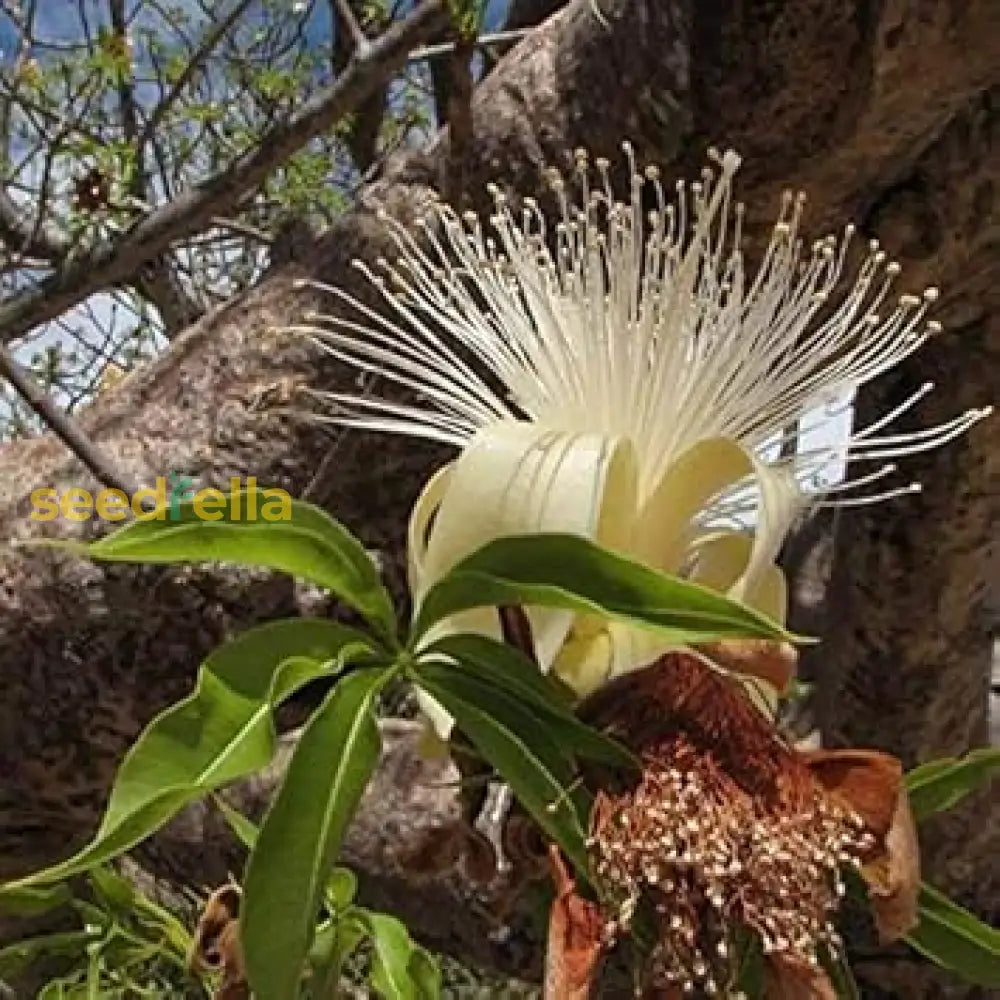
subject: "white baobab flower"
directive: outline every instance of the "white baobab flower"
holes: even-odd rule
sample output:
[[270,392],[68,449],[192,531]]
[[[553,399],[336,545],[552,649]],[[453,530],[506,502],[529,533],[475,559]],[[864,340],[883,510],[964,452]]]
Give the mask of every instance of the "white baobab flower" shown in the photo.
[[[354,307],[356,316],[315,316],[299,327],[344,362],[405,388],[409,403],[357,393],[320,393],[330,418],[340,425],[403,434],[454,445],[460,454],[431,478],[413,510],[409,538],[410,580],[415,602],[460,559],[499,536],[555,531],[579,534],[660,569],[713,587],[783,622],[786,583],[774,560],[791,523],[809,503],[868,504],[919,488],[914,484],[866,494],[869,485],[893,473],[895,459],[941,445],[965,431],[988,411],[975,409],[931,428],[894,434],[890,425],[931,389],[925,386],[871,425],[811,450],[787,449],[789,427],[832,419],[830,406],[916,351],[938,327],[925,316],[938,291],[889,299],[900,269],[873,240],[853,275],[844,275],[853,229],[806,244],[799,231],[804,198],[787,194],[759,265],[748,274],[741,248],[743,208],[731,198],[739,156],[714,153],[699,182],[679,185],[670,200],[654,167],[639,173],[627,143],[632,185],[622,201],[613,190],[608,162],[577,151],[573,178],[549,175],[560,209],[553,223],[529,197],[516,210],[497,188],[490,225],[438,203],[417,237],[390,221],[400,255],[396,262],[379,261],[379,275],[359,264],[384,293],[387,315],[369,308],[335,287],[327,290]],[[665,651],[661,637],[623,624],[529,608],[539,661],[586,695],[611,677],[643,667]],[[499,634],[494,614],[468,611],[451,625]],[[822,487],[818,473],[836,458],[846,463],[847,477],[835,487]]]

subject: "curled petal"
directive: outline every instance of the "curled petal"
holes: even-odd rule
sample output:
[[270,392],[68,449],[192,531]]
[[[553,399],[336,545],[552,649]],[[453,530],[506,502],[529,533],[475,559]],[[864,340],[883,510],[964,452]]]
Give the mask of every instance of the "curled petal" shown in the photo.
[[[459,458],[433,476],[412,511],[409,533],[410,587],[417,605],[430,588],[460,560],[498,537],[556,531],[574,533],[610,547],[624,547],[630,538],[635,509],[636,469],[634,450],[629,443],[593,434],[558,433],[531,423],[508,421],[480,431]],[[542,670],[550,669],[576,618],[572,612],[547,609],[527,609],[536,656]],[[479,608],[460,613],[434,627],[434,637],[458,630],[502,638],[498,616],[492,608]],[[453,720],[428,695],[420,693],[420,705],[442,738],[449,736]],[[607,676],[608,664],[590,659],[587,666],[598,683]]]
[[[636,473],[634,449],[626,442],[592,434],[557,433],[536,425],[510,421],[480,431],[453,465],[436,507],[426,543],[414,561],[418,579],[412,581],[415,603],[419,602],[430,587],[464,557],[499,537],[555,531],[577,534],[613,548],[623,547],[631,534]],[[547,670],[571,627],[572,613],[532,608],[528,613],[540,665]],[[461,614],[450,625],[500,638],[495,612],[477,610]],[[431,514],[418,508],[420,521],[429,524]],[[492,620],[487,626],[483,614]]]
[[902,766],[898,759],[882,752],[858,749],[827,750],[821,749],[802,754],[808,765],[819,782],[829,791],[844,800],[861,818],[870,832],[881,842],[886,838],[893,821],[900,795],[904,794]]
[[677,572],[695,529],[695,516],[702,512],[708,501],[754,471],[753,460],[744,448],[734,440],[718,437],[698,442],[669,465],[641,510],[635,532],[637,551],[648,563],[667,572]]
[[408,584],[411,592],[415,592],[425,577],[425,561],[430,527],[449,485],[454,463],[449,463],[436,471],[425,485],[413,508],[409,519],[407,545],[408,573]]

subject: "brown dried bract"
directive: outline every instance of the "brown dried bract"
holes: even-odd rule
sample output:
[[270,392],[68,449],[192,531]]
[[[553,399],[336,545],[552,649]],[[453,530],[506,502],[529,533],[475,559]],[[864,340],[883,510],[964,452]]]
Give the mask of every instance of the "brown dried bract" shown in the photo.
[[725,640],[698,647],[709,658],[727,670],[746,676],[758,678],[773,686],[779,694],[785,692],[794,676],[797,662],[797,652],[791,644],[753,639]]
[[235,884],[227,884],[216,889],[209,897],[201,914],[194,936],[190,965],[195,972],[221,971],[222,980],[212,1000],[249,1000],[250,996],[241,944],[239,938],[239,916],[242,890]]
[[818,780],[832,793],[846,801],[861,817],[876,839],[877,847],[860,871],[868,886],[877,929],[882,943],[889,943],[902,937],[916,925],[920,875],[919,845],[900,763],[896,758],[880,752],[851,749],[835,751],[815,750],[803,755]]
[[552,845],[549,858],[557,894],[550,912],[544,985],[544,1000],[589,1000],[596,983],[605,948],[604,925],[600,907],[578,895],[558,848]]
[[821,969],[786,956],[777,955],[765,967],[764,977],[765,993],[769,1000],[837,1000],[836,991],[827,974]]

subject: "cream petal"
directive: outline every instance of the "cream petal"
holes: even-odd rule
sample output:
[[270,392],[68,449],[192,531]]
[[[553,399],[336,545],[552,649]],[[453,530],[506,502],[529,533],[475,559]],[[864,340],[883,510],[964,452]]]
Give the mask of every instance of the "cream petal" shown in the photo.
[[693,557],[688,577],[693,581],[717,591],[727,593],[735,587],[748,566],[753,546],[753,539],[750,531],[726,531],[706,532],[692,546]]
[[695,554],[689,576],[691,580],[709,588],[735,596],[738,588],[743,590],[741,601],[784,625],[787,613],[787,585],[783,571],[774,563],[754,573],[756,581],[752,588],[747,588],[744,584],[751,562],[756,542],[754,532],[721,531],[703,535],[693,546]]
[[606,682],[613,671],[614,648],[609,624],[589,617],[577,620],[553,663],[552,671],[580,697],[585,697]]
[[746,450],[735,441],[727,438],[717,437],[700,441],[682,454],[669,466],[640,511],[635,530],[636,553],[647,562],[667,572],[677,572],[696,530],[694,519],[712,498],[754,471],[753,461]]
[[425,560],[428,541],[428,531],[449,484],[454,463],[450,463],[437,471],[425,485],[412,509],[408,527],[407,544],[408,583],[411,594],[415,592],[417,584],[425,575]]
[[[626,548],[631,539],[636,505],[637,460],[631,443],[594,434],[558,433],[535,424],[511,422],[491,426],[478,433],[454,463],[434,476],[415,506],[410,525],[412,591],[415,603],[460,560],[490,541],[506,536],[561,531],[586,537],[612,548]],[[570,612],[528,607],[536,655],[543,670],[547,670],[558,655],[577,616]],[[472,631],[500,638],[500,625],[494,609],[484,608],[461,613],[434,627],[435,636],[457,631]],[[440,707],[430,713],[438,731],[443,733]]]
[[753,544],[746,568],[729,594],[733,599],[749,602],[752,596],[763,586],[768,586],[764,580],[773,567],[789,530],[806,506],[807,502],[791,466],[771,465],[754,460],[754,473],[759,491],[756,523],[753,534]]
[[753,590],[747,594],[746,603],[782,625],[786,624],[788,604],[788,590],[786,577],[780,566],[772,564],[761,576]]
[[[787,598],[784,574],[773,562],[788,526],[799,512],[799,492],[793,476],[759,462],[737,442],[717,437],[689,448],[669,469],[643,508],[635,528],[632,551],[666,571],[675,571],[689,559],[692,545],[697,553],[691,579],[740,600],[783,623]],[[623,623],[588,623],[578,620],[554,665],[555,672],[583,696],[608,679],[642,668],[678,646],[652,632]],[[756,477],[761,498],[760,532],[717,531],[696,539],[696,517],[710,500],[750,474]],[[753,701],[772,715],[778,692],[757,678],[746,680]]]

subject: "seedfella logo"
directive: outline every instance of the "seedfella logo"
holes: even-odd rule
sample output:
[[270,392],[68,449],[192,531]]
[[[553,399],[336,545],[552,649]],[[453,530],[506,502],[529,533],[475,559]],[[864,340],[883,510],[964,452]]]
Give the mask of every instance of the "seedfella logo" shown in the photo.
[[138,520],[180,520],[183,505],[188,505],[195,518],[207,521],[279,521],[291,519],[291,497],[285,490],[274,488],[259,488],[255,477],[249,477],[244,485],[238,477],[231,478],[229,495],[212,487],[195,490],[192,477],[173,472],[169,477],[157,477],[154,487],[137,490],[130,498],[123,490],[103,489],[93,496],[88,490],[72,487],[59,494],[55,488],[41,488],[33,491],[30,498],[33,509],[29,518],[38,521],[51,521],[61,517],[67,520],[81,522],[93,517],[114,522],[125,520],[131,512]]

